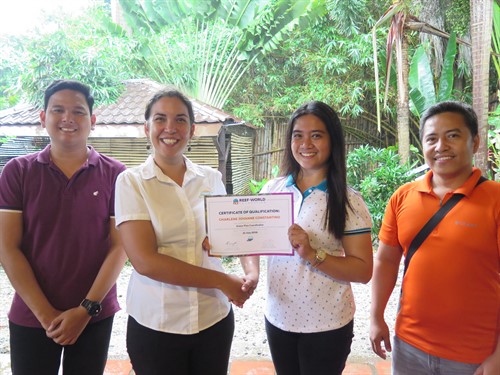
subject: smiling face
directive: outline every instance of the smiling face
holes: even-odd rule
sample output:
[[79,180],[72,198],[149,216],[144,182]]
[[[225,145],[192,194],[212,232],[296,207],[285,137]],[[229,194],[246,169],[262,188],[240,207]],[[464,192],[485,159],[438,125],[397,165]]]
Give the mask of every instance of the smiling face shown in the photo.
[[182,154],[188,142],[194,134],[194,124],[190,123],[189,113],[185,104],[178,97],[163,97],[152,105],[149,118],[145,125],[145,132],[153,147],[155,160],[158,165],[183,163],[183,159]]
[[46,129],[51,139],[52,146],[71,147],[79,147],[86,146],[88,136],[94,127],[96,120],[95,115],[91,115],[88,104],[84,95],[80,92],[68,89],[55,92],[49,99],[46,110],[41,112],[40,117],[42,127]]
[[444,181],[458,181],[455,185],[460,186],[470,175],[472,171],[473,157],[479,146],[479,138],[477,135],[473,137],[461,114],[453,112],[444,112],[431,117],[426,121],[422,138],[423,151],[425,159],[435,176]]
[[301,171],[304,175],[314,173],[320,173],[323,179],[326,175],[331,154],[331,144],[329,134],[323,121],[315,115],[307,114],[297,118],[294,123],[291,140],[291,149],[293,157],[301,167]]

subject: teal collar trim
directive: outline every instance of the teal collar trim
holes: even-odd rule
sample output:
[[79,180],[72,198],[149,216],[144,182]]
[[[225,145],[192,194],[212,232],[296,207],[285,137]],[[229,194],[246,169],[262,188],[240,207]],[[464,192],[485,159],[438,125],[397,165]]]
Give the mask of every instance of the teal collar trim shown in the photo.
[[[320,183],[316,186],[314,186],[308,189],[303,193],[303,197],[305,198],[310,195],[313,191],[317,189],[326,193],[327,191],[327,183],[326,179]],[[291,174],[287,177],[286,186],[288,187],[295,186],[298,190],[298,188]]]

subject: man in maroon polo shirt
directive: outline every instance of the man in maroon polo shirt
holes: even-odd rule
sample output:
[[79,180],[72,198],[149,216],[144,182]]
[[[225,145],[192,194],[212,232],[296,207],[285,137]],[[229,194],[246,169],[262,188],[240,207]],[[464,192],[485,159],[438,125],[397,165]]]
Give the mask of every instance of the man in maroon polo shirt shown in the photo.
[[50,138],[50,144],[42,151],[13,159],[6,164],[0,177],[0,260],[15,290],[15,294],[9,314],[11,365],[14,375],[58,374],[62,355],[63,374],[102,374],[105,367],[114,314],[119,310],[115,283],[125,260],[125,255],[115,228],[114,217],[114,187],[116,176],[126,168],[121,163],[98,153],[86,143],[96,121],[92,111],[94,101],[88,86],[76,81],[59,80],[53,82],[45,91],[44,109],[40,114],[40,119]]

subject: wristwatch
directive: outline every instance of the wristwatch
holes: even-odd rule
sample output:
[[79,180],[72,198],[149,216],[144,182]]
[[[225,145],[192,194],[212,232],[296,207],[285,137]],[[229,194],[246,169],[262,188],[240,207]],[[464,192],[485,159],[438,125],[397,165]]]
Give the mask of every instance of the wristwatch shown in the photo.
[[98,302],[85,299],[81,302],[81,306],[82,306],[87,310],[88,314],[92,317],[98,316],[102,309],[102,305]]
[[318,249],[316,251],[314,263],[312,265],[313,267],[317,267],[320,264],[326,259],[327,255],[326,251],[323,249]]

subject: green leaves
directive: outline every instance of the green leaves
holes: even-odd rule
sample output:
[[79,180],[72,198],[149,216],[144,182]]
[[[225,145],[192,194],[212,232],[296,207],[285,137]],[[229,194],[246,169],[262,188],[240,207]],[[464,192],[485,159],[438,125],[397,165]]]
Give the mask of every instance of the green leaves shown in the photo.
[[[379,231],[387,203],[390,197],[397,188],[407,182],[412,181],[415,177],[411,172],[417,164],[417,161],[411,163],[401,164],[395,147],[382,149],[369,146],[362,146],[349,153],[347,157],[347,178],[350,185],[361,193],[367,205],[371,215],[373,223],[372,232],[372,238],[375,239]],[[412,152],[416,153],[415,148]]]
[[455,33],[451,33],[447,46],[437,90],[437,95],[434,81],[434,76],[424,46],[418,47],[414,54],[411,62],[409,75],[410,97],[410,109],[415,116],[420,117],[426,109],[438,102],[453,99],[452,93],[454,80],[454,70],[455,60],[457,52],[456,37]]
[[[144,36],[140,41],[148,47],[137,49],[144,52],[143,59],[147,61],[140,64],[145,67],[145,74],[165,83],[175,84],[189,94],[217,108],[223,108],[227,100],[240,80],[258,56],[276,50],[285,37],[302,18],[311,21],[325,13],[324,1],[312,0],[203,0],[191,0],[187,1],[171,0],[167,2],[155,0],[119,0],[124,10],[126,21],[133,32]],[[184,65],[180,66],[172,60],[186,60],[185,56],[174,55],[168,52],[178,50],[172,47],[184,43],[193,56],[189,69]],[[160,39],[155,35],[169,33],[171,29],[175,31],[170,39]],[[183,33],[187,29],[191,30],[189,34]],[[154,57],[148,61],[148,55]],[[189,23],[196,26],[190,28]]]
[[454,69],[455,61],[457,53],[456,34],[452,32],[448,41],[445,56],[442,67],[441,76],[439,82],[437,102],[448,100],[452,97],[453,84],[454,80]]
[[[259,181],[252,178],[249,182],[249,187],[252,194],[257,194],[261,191],[264,186],[268,181],[268,180],[269,179],[265,178]],[[276,164],[272,169],[271,173],[273,178],[277,177],[279,173],[279,168]]]
[[412,106],[411,107],[412,113],[418,117],[430,106],[436,103],[436,97],[433,73],[427,55],[423,46],[419,46],[416,50],[411,63],[408,80],[410,88],[409,96],[410,96]]

